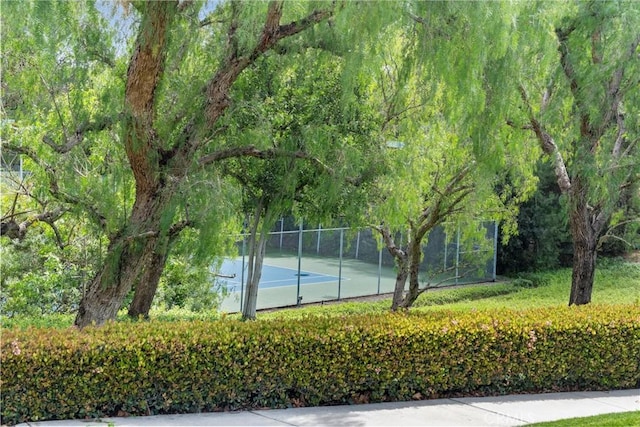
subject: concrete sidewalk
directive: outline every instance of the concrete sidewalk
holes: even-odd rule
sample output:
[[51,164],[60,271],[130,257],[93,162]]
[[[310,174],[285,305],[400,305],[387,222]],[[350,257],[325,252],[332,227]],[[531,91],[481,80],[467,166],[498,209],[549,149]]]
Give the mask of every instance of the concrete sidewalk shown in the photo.
[[475,398],[475,397],[356,405],[313,407],[267,410],[153,416],[121,418],[106,418],[98,420],[49,421],[25,423],[18,426],[43,426],[104,427],[108,425],[117,427],[130,426],[517,426],[538,422],[619,412],[640,411],[640,389],[604,392],[580,392],[516,395]]

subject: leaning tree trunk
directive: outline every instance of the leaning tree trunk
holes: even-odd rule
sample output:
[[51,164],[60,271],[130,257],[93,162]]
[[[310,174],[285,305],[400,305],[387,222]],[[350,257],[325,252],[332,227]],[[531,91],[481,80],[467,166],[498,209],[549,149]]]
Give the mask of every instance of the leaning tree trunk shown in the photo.
[[396,245],[389,228],[382,226],[373,228],[379,232],[388,251],[394,259],[397,270],[396,280],[393,293],[391,310],[396,311],[400,308],[403,301],[406,282],[409,275],[409,258],[407,252]]
[[176,11],[177,4],[172,2],[149,2],[140,4],[143,11],[136,43],[129,65],[125,87],[125,100],[123,122],[124,146],[136,185],[136,197],[128,222],[119,235],[112,240],[104,264],[90,284],[88,292],[81,301],[75,323],[80,328],[93,324],[100,325],[116,316],[126,295],[139,280],[145,268],[152,266],[158,242],[168,237],[161,230],[161,223],[168,213],[175,183],[169,185],[166,179],[167,171],[162,170],[160,147],[164,141],[160,141],[154,127],[156,89],[163,73],[168,39],[167,34]]
[[165,197],[158,197],[158,192],[152,195],[139,193],[136,198],[129,223],[124,232],[110,243],[107,256],[103,265],[89,285],[87,292],[81,301],[74,324],[81,328],[92,324],[101,325],[107,321],[115,318],[126,296],[140,278],[144,270],[152,265],[159,235],[161,216],[167,207],[169,198]]
[[137,319],[141,317],[148,318],[150,309],[162,274],[169,254],[168,245],[164,244],[158,246],[151,255],[150,263],[145,267],[135,288],[134,297],[129,307],[128,314],[131,318]]

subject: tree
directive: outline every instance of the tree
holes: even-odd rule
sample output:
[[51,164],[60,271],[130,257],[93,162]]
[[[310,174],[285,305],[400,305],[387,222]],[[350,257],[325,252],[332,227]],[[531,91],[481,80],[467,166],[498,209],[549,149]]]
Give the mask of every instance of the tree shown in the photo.
[[[46,45],[49,63],[70,51],[69,60],[57,66],[68,78],[69,84],[53,87],[48,106],[59,104],[59,114],[50,119],[47,127],[37,129],[31,141],[40,140],[49,146],[52,159],[63,152],[92,149],[92,138],[109,138],[108,129],[117,129],[115,143],[123,149],[133,181],[134,193],[132,202],[108,235],[109,242],[102,264],[89,284],[86,295],[81,300],[75,323],[79,328],[113,319],[131,288],[136,290],[129,313],[134,316],[145,313],[150,306],[172,242],[189,223],[187,206],[180,206],[178,195],[190,186],[188,178],[194,171],[223,159],[240,156],[261,156],[260,151],[251,146],[227,147],[216,150],[220,129],[218,122],[231,103],[230,90],[240,73],[280,41],[327,19],[332,13],[331,4],[287,4],[291,19],[283,24],[284,2],[219,3],[205,20],[199,19],[199,2],[127,2],[139,19],[135,39],[130,42],[130,56],[126,65],[101,53],[96,59],[106,64],[98,99],[86,97],[100,70],[88,63],[89,49],[82,32],[86,29],[99,40],[106,27],[93,8],[85,3],[71,5],[38,2],[13,5],[12,14],[22,18],[9,27],[17,29],[12,43],[17,59],[22,55],[17,33],[22,29],[36,44]],[[36,33],[41,31],[32,13],[37,8],[39,18],[48,13],[72,24],[57,28],[47,25],[41,39]],[[83,207],[107,224],[109,215],[98,209],[95,203],[83,201]],[[17,92],[26,89],[17,75],[8,85]],[[28,140],[13,144],[25,153],[29,150]],[[34,113],[26,103],[21,106],[20,114]],[[57,46],[51,44],[52,33],[62,40]],[[77,102],[57,102],[66,95]],[[115,73],[116,79],[103,78],[111,72]],[[95,22],[85,23],[87,16],[95,18]],[[40,82],[30,82],[42,88]],[[78,124],[73,129],[67,123]],[[207,160],[199,161],[206,154]]]
[[[520,9],[500,3],[483,3],[417,2],[402,14],[406,22],[390,28],[383,43],[387,49],[381,49],[383,62],[371,75],[378,76],[375,85],[383,118],[382,132],[386,137],[386,143],[394,152],[389,154],[391,173],[378,182],[377,192],[382,196],[375,204],[373,217],[381,222],[372,226],[380,233],[386,248],[395,259],[397,274],[391,309],[409,308],[419,296],[434,284],[421,282],[422,248],[431,230],[446,223],[464,225],[463,231],[476,245],[481,244],[479,220],[503,220],[512,233],[518,204],[530,194],[533,188],[531,153],[518,150],[518,146],[505,143],[508,130],[500,118],[509,108],[508,97],[513,95],[500,82],[505,76],[504,62],[514,66],[509,60],[518,48],[517,44],[507,42],[512,30],[505,22],[514,25]],[[496,49],[487,52],[487,44],[497,45]],[[399,242],[398,236],[403,236],[404,244]],[[514,185],[503,185],[510,180]]]
[[246,221],[248,256],[248,271],[242,311],[244,319],[255,319],[259,284],[268,235],[276,220],[284,215],[293,213],[302,219],[329,222],[332,217],[343,216],[362,206],[351,203],[372,175],[377,152],[370,136],[366,108],[361,105],[342,101],[341,73],[344,60],[330,52],[305,44],[296,46],[284,42],[280,48],[288,52],[287,56],[276,54],[263,57],[252,70],[243,75],[234,89],[234,97],[239,113],[229,117],[228,126],[235,131],[225,133],[226,142],[235,145],[244,140],[259,141],[261,148],[278,151],[280,156],[270,159],[238,158],[230,159],[221,165],[224,174],[234,177],[242,186],[243,209]]
[[520,93],[526,115],[526,123],[523,127],[531,130],[543,152],[552,159],[558,186],[567,199],[573,247],[573,271],[569,305],[588,304],[591,300],[598,248],[625,191],[637,177],[640,165],[638,161],[638,122],[640,62],[638,47],[640,40],[640,10],[635,2],[575,2],[555,26],[557,49],[555,66],[548,75],[548,80],[541,90],[529,81],[520,85]]

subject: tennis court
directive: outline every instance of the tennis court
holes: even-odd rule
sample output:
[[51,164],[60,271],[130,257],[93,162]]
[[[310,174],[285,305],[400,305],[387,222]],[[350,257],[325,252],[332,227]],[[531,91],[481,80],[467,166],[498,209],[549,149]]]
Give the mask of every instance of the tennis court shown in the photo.
[[[257,310],[382,294],[393,292],[396,278],[395,260],[380,244],[378,236],[369,229],[361,229],[350,232],[345,228],[319,228],[304,229],[302,224],[287,224],[283,219],[276,224],[279,231],[270,232],[267,242],[257,301]],[[448,234],[443,227],[432,230],[424,247],[424,259],[420,270],[424,275],[423,281],[434,281],[442,285],[472,283],[495,279],[495,261],[497,230],[496,223],[479,223],[485,230],[479,238],[467,244],[461,244],[460,233]],[[241,311],[243,299],[246,293],[247,272],[246,235],[241,235],[237,241],[238,256],[226,260],[217,271],[216,282],[228,290],[218,308],[223,312],[234,312]]]
[[[259,284],[259,289],[303,285],[350,280],[342,275],[341,279],[337,276],[329,275],[317,272],[294,269],[272,265],[264,264]],[[242,283],[246,283],[247,275],[247,266],[241,258],[230,260],[228,259],[223,262],[219,272],[220,276],[219,281],[226,284],[228,291],[233,292],[237,292],[241,291]]]

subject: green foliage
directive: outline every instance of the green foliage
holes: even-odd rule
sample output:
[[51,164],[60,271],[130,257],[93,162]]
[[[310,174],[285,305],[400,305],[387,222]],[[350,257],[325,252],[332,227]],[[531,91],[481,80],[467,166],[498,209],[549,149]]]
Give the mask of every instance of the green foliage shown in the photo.
[[[75,276],[89,277],[103,255],[100,244],[129,232],[165,232],[178,221],[187,220],[198,230],[196,238],[185,238],[162,285],[170,304],[186,304],[184,294],[196,295],[207,282],[200,267],[229,245],[223,236],[241,227],[232,218],[239,207],[250,208],[259,196],[278,199],[281,210],[308,217],[344,216],[354,222],[383,222],[405,232],[407,219],[417,217],[457,170],[475,161],[479,164],[464,183],[475,185],[464,207],[450,219],[479,216],[502,218],[506,236],[513,233],[517,205],[533,191],[532,160],[540,152],[524,144],[529,136],[504,125],[509,120],[517,124],[527,123],[517,88],[521,83],[534,100],[553,79],[557,84],[547,110],[538,112],[538,97],[533,110],[553,134],[569,164],[585,170],[574,174],[604,178],[588,188],[591,206],[606,205],[627,173],[637,167],[634,153],[616,163],[607,156],[618,133],[606,129],[593,159],[582,159],[585,150],[573,153],[567,145],[577,140],[580,113],[599,129],[607,107],[605,78],[619,65],[626,64],[623,89],[632,88],[639,70],[635,56],[623,55],[638,25],[638,9],[633,3],[447,2],[338,2],[335,16],[298,36],[280,42],[241,75],[229,92],[230,107],[213,129],[204,124],[205,87],[233,49],[245,56],[255,47],[268,5],[261,2],[222,2],[206,5],[205,25],[201,25],[203,2],[186,2],[169,30],[165,64],[154,98],[153,155],[146,159],[158,167],[148,172],[170,188],[155,230],[127,230],[136,187],[123,146],[127,121],[121,114],[133,31],[119,33],[91,2],[16,1],[3,3],[2,32],[3,143],[22,153],[30,177],[19,192],[19,202],[2,197],[2,216],[20,211],[19,219],[29,218],[27,214],[59,207],[69,219],[58,243],[54,232],[45,233],[47,254],[31,255],[33,271],[11,254],[6,287],[13,295],[14,312],[30,312],[29,304],[53,304],[51,294],[76,292],[63,299],[73,300],[79,289]],[[223,168],[203,170],[198,156],[251,144],[261,149],[300,150],[334,170],[330,180],[306,161],[237,159]],[[552,33],[562,14],[580,24],[570,42],[581,91],[573,98],[557,69],[557,40]],[[534,268],[552,266],[563,223],[557,217],[545,216]],[[637,228],[623,223],[638,216],[626,201],[606,208],[619,232],[613,240],[637,234]],[[625,138],[637,141],[639,91],[624,92]],[[286,2],[282,23],[298,20],[316,7],[327,8],[326,2]],[[591,68],[588,40],[601,25],[604,61]],[[75,247],[78,253],[89,246],[93,261],[81,263],[78,256],[55,250],[54,245]],[[241,176],[254,185],[248,193],[225,181],[224,174]],[[187,137],[195,141],[185,158],[169,155],[184,148]],[[404,150],[388,150],[387,140],[406,141]],[[96,237],[94,241],[80,243],[68,236],[74,233]],[[555,198],[537,200],[543,210],[555,208]],[[393,171],[373,185],[367,183],[384,171]],[[357,188],[345,184],[353,177],[363,178]],[[379,209],[371,216],[360,208],[373,205]],[[133,7],[131,21],[145,22]],[[35,277],[46,264],[48,269],[43,281]],[[106,269],[117,264],[107,260]]]
[[8,329],[48,328],[53,328],[62,329],[70,327],[73,324],[74,314],[59,314],[38,315],[20,315],[9,317],[2,316],[1,320],[2,327]]
[[628,253],[636,249],[640,249],[640,174],[638,174],[624,190],[616,209],[612,215],[608,230],[600,240],[599,250],[603,255],[613,257]]
[[191,263],[189,259],[179,256],[174,256],[167,263],[159,284],[159,290],[155,300],[156,305],[163,306],[167,311],[176,308],[184,308],[196,313],[216,310],[222,298],[226,297],[226,289],[221,287],[217,284],[208,264],[198,265]]
[[511,282],[514,286],[518,287],[527,288],[536,288],[542,286],[549,286],[550,282],[549,278],[544,275],[540,274],[532,273],[526,274],[520,274]]
[[[571,269],[559,270],[520,274],[515,278],[506,282],[465,286],[451,289],[434,289],[422,294],[414,304],[414,310],[419,311],[497,309],[504,308],[514,308],[549,307],[564,305],[567,291],[566,284],[571,276]],[[638,292],[640,288],[640,265],[619,259],[600,258],[596,278],[597,288],[594,293],[596,301],[606,304],[619,304],[640,303]],[[260,314],[260,319],[283,319],[302,318],[306,316],[345,316],[388,312],[391,297],[383,296],[380,300],[355,302],[344,301],[319,305],[307,305],[298,308],[264,312]],[[70,326],[73,320],[70,315],[38,315],[36,316],[15,316],[10,318],[4,317],[2,322],[5,327],[53,327],[64,328]],[[216,320],[221,314],[213,310],[194,312],[186,308],[168,309],[161,303],[150,312],[150,319],[165,321],[196,320]],[[125,312],[118,317],[118,321],[130,321]],[[233,314],[228,318],[235,318]]]
[[20,242],[10,242],[3,236],[0,251],[0,312],[6,316],[39,316],[57,313],[70,313],[76,310],[83,288],[83,282],[89,278],[93,271],[97,248],[91,246],[91,239],[77,238],[76,243],[80,241],[89,242],[88,247],[81,247],[68,246],[60,248],[53,244],[53,240],[46,230],[37,227]]
[[[520,291],[470,303],[461,302],[449,307],[466,311],[477,307],[488,308],[508,307],[512,308],[547,307],[564,305],[568,294],[567,283],[571,281],[572,272],[570,268],[564,268],[553,271],[545,271],[519,274],[520,278],[529,281],[533,287],[519,287]],[[640,286],[640,264],[627,262],[620,260],[608,260],[600,257],[595,276],[595,282],[593,294],[593,301],[610,304],[629,303],[639,303],[638,290]]]
[[548,162],[538,162],[536,173],[539,179],[538,187],[530,199],[524,202],[520,207],[517,220],[517,235],[510,238],[506,245],[500,246],[498,250],[498,270],[500,274],[509,274],[534,270],[547,270],[562,266],[569,266],[572,254],[571,243],[571,237],[568,230],[566,204],[560,193],[552,167]]
[[469,302],[489,299],[498,296],[511,294],[518,291],[517,287],[512,283],[501,283],[487,286],[463,286],[457,289],[445,290],[440,290],[436,289],[426,293],[417,300],[413,307],[444,306],[459,302]]
[[[342,216],[361,211],[362,191],[349,183],[355,178],[363,184],[367,182],[366,174],[376,159],[376,145],[371,141],[375,119],[363,96],[346,103],[341,98],[343,87],[339,84],[344,60],[324,50],[311,47],[300,47],[290,52],[286,51],[294,41],[287,40],[282,51],[270,52],[242,74],[234,86],[232,95],[234,103],[226,120],[227,131],[223,135],[225,145],[233,146],[250,145],[275,151],[275,155],[267,160],[242,157],[228,160],[222,168],[225,174],[235,179],[242,187],[243,212],[248,215],[254,215],[258,200],[273,217],[293,211],[307,220],[328,221],[330,217]],[[304,154],[304,158],[295,158],[295,154]]]
[[210,411],[246,408],[300,406],[343,403],[409,400],[417,395],[427,398],[469,394],[473,395],[570,390],[592,390],[635,387],[640,379],[640,305],[594,305],[583,307],[556,307],[520,311],[496,310],[460,312],[370,314],[346,317],[311,317],[289,320],[245,322],[234,320],[176,322],[116,323],[81,331],[36,328],[3,330],[1,358],[3,369],[2,422],[8,424],[29,421],[109,416],[125,413],[132,415]]

